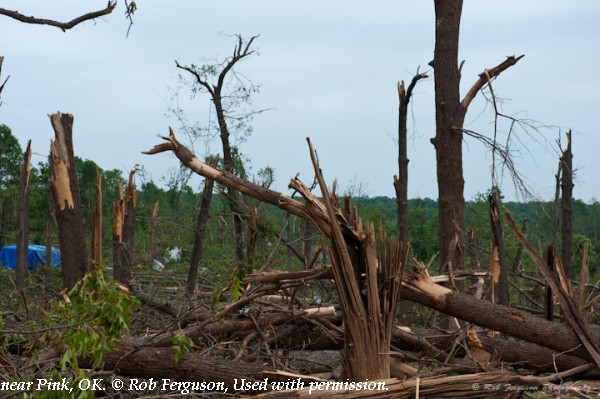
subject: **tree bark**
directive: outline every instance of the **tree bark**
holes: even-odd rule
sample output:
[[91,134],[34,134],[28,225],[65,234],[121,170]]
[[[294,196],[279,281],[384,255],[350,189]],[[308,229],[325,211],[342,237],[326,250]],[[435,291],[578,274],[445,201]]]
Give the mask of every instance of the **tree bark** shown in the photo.
[[460,75],[458,63],[459,32],[463,0],[435,0],[436,25],[434,59],[432,63],[434,70],[436,117],[436,134],[432,141],[436,151],[437,177],[438,181],[440,273],[446,273],[449,261],[456,270],[462,268],[463,262],[463,250],[453,250],[453,258],[449,260],[450,250],[450,245],[457,233],[460,238],[463,233],[464,217],[464,185],[462,159],[462,146],[463,134],[460,129],[463,125],[464,115],[459,111],[460,97],[459,91]]
[[17,256],[16,271],[16,285],[18,289],[22,291],[25,287],[25,282],[28,266],[28,247],[29,225],[29,196],[30,190],[29,185],[31,166],[31,140],[29,140],[20,169],[19,205],[19,209],[16,233]]
[[398,240],[404,243],[408,243],[410,239],[409,234],[408,205],[408,165],[409,161],[407,151],[407,123],[408,105],[410,101],[413,90],[418,80],[429,77],[425,74],[419,74],[417,70],[417,74],[413,78],[407,90],[403,81],[398,84],[399,106],[398,139],[399,150],[398,155],[398,176],[394,178],[394,184],[396,195],[398,218],[397,222],[398,232]]
[[561,189],[562,193],[561,210],[561,232],[562,244],[561,248],[562,252],[562,264],[566,275],[569,279],[571,274],[572,252],[572,241],[573,233],[572,229],[573,219],[572,209],[573,183],[573,173],[572,164],[573,158],[571,142],[571,131],[567,132],[567,147],[563,152],[561,157],[562,169],[562,178]]
[[73,115],[57,113],[50,115],[50,120],[55,133],[55,140],[51,140],[52,182],[52,189],[55,201],[56,217],[58,229],[62,263],[63,281],[65,286],[70,290],[90,269],[89,259],[85,241],[85,232],[79,186],[75,167],[72,130],[73,122]]
[[[212,179],[206,178],[205,183],[204,190],[200,207],[197,218],[196,227],[194,233],[194,243],[187,284],[186,294],[189,298],[193,297],[195,291],[197,280],[197,273],[200,262],[202,258],[204,245],[204,237],[208,219],[212,197],[214,182]],[[215,167],[217,158],[209,160],[209,164]]]

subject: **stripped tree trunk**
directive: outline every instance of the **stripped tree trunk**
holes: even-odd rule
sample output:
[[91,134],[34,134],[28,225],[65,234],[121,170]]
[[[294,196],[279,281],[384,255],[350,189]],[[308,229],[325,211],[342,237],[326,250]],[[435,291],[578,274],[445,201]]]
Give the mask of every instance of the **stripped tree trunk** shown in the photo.
[[572,162],[573,158],[571,142],[571,131],[567,132],[567,147],[563,152],[561,157],[562,171],[563,170],[561,188],[562,193],[561,210],[561,232],[562,244],[561,251],[563,268],[567,277],[570,277],[571,272],[572,254],[572,243],[573,233],[572,229],[573,219],[572,209],[573,183],[573,175]]
[[16,285],[19,290],[25,289],[25,280],[27,272],[28,262],[28,246],[29,224],[29,196],[30,190],[29,186],[31,163],[31,140],[29,140],[20,169],[19,209],[16,233],[17,256],[16,271]]
[[100,266],[103,263],[102,244],[102,236],[103,232],[102,225],[102,178],[100,170],[97,167],[96,172],[96,206],[92,214],[92,238],[91,242],[92,262]]
[[[194,294],[196,286],[198,268],[203,255],[204,239],[210,208],[212,197],[214,183],[213,179],[205,178],[205,185],[200,208],[198,213],[194,237],[194,244],[188,277],[186,292],[187,298],[192,298]],[[209,165],[216,166],[217,158],[211,158],[209,161]]]
[[250,208],[248,224],[247,239],[246,262],[250,266],[253,261],[255,249],[257,232],[257,208],[255,207]]
[[79,186],[75,166],[72,131],[73,121],[73,115],[57,113],[50,115],[50,120],[55,133],[55,140],[51,140],[52,184],[52,189],[55,202],[55,211],[58,229],[62,263],[63,281],[65,286],[70,290],[91,269],[85,241],[85,232]]

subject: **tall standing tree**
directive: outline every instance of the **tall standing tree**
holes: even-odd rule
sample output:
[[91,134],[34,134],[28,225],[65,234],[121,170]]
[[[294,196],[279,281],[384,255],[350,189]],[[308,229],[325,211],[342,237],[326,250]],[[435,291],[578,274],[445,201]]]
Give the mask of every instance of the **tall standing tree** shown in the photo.
[[434,0],[436,25],[434,59],[430,64],[434,70],[436,121],[436,135],[431,141],[435,148],[437,169],[439,212],[439,235],[440,271],[445,272],[452,268],[463,268],[464,255],[460,245],[464,231],[464,184],[462,158],[463,126],[468,107],[479,91],[494,78],[518,61],[521,57],[508,57],[505,61],[493,68],[485,70],[461,101],[459,89],[461,74],[458,62],[459,34],[463,0]]
[[[256,91],[256,87],[252,85],[239,84],[227,85],[231,74],[235,77],[234,67],[238,63],[256,52],[250,48],[258,36],[253,36],[246,42],[241,35],[236,35],[237,43],[234,48],[233,55],[227,58],[223,62],[216,64],[197,66],[193,64],[185,66],[176,61],[176,66],[192,75],[194,84],[198,87],[191,90],[198,90],[209,93],[213,104],[223,151],[223,169],[230,173],[236,173],[235,157],[236,149],[231,140],[231,127],[238,128],[247,128],[246,124],[255,112],[240,114],[236,108],[243,104],[249,104],[252,92]],[[242,202],[240,193],[233,188],[227,187],[227,199],[233,218],[235,241],[235,262],[242,262],[244,258],[243,241]]]

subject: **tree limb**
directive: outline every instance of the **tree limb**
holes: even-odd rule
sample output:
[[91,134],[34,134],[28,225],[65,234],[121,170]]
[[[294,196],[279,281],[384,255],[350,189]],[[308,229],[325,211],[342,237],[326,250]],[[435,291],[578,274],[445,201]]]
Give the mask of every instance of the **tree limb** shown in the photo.
[[522,55],[517,57],[513,56],[507,57],[507,59],[495,67],[488,69],[484,70],[479,76],[479,78],[467,93],[461,103],[459,112],[464,116],[470,104],[477,94],[489,80],[493,79],[502,73],[503,71],[516,64],[525,55]]
[[42,18],[38,18],[31,16],[26,16],[16,11],[0,8],[0,15],[4,15],[24,23],[53,26],[59,28],[64,32],[83,22],[97,18],[112,13],[116,6],[116,1],[109,1],[106,8],[98,11],[87,13],[76,18],[68,22],[61,22],[49,19]]

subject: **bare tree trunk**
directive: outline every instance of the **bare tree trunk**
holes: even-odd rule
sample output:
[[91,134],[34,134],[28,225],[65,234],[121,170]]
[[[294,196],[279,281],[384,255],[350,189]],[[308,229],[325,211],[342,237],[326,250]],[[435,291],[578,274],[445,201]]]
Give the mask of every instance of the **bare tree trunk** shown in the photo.
[[17,256],[16,263],[16,285],[18,289],[22,291],[25,287],[25,281],[27,273],[28,263],[28,247],[29,225],[29,194],[30,192],[29,185],[31,165],[31,140],[29,140],[20,169],[19,205],[19,209],[16,233]]
[[459,111],[460,95],[459,91],[460,73],[458,66],[458,52],[460,23],[463,0],[435,0],[436,27],[434,59],[432,63],[434,70],[436,117],[436,137],[431,139],[436,151],[436,156],[439,202],[439,228],[440,272],[444,274],[447,270],[447,265],[450,261],[455,269],[463,267],[463,250],[454,250],[453,259],[449,259],[450,251],[450,244],[458,233],[459,237],[463,235],[464,215],[464,185],[462,161],[462,146],[463,134],[460,129],[463,125],[464,115]]
[[425,74],[419,74],[417,69],[417,73],[413,78],[407,90],[403,81],[398,84],[399,106],[399,115],[398,138],[399,151],[398,156],[398,177],[394,176],[394,184],[396,195],[398,218],[397,222],[398,232],[398,238],[402,243],[409,243],[408,197],[408,165],[409,161],[407,153],[407,123],[408,105],[414,88],[418,80],[429,77]]
[[113,230],[113,254],[114,260],[113,271],[113,275],[116,280],[124,284],[128,285],[132,278],[133,257],[135,228],[135,212],[137,201],[137,195],[135,189],[134,178],[135,170],[131,170],[125,193],[125,197],[115,204],[115,211],[114,216],[117,224]]
[[573,158],[571,142],[571,131],[567,132],[567,148],[563,151],[561,159],[563,173],[561,186],[562,196],[561,234],[562,242],[562,262],[565,274],[569,279],[571,274],[572,252],[572,241],[573,233],[572,229],[573,217],[572,212],[573,178],[572,162]]
[[498,188],[494,187],[489,197],[491,226],[492,232],[492,253],[491,260],[492,278],[494,286],[495,299],[500,305],[509,306],[509,295],[508,272],[505,260],[505,255],[502,226],[501,222],[500,203],[500,194]]
[[85,241],[85,232],[79,186],[75,167],[72,132],[73,118],[71,114],[56,113],[50,116],[50,120],[55,133],[56,140],[51,140],[52,176],[52,190],[54,195],[62,263],[63,281],[66,287],[70,290],[90,269],[89,259]]
[[96,172],[96,207],[92,214],[92,237],[91,244],[92,260],[95,264],[100,265],[103,263],[102,244],[102,236],[103,232],[102,219],[102,178],[100,170],[97,167]]
[[[209,214],[212,197],[214,183],[213,179],[205,178],[205,185],[200,208],[198,213],[194,237],[194,244],[187,283],[186,294],[188,298],[192,298],[195,291],[197,279],[197,273],[200,262],[202,258],[204,245],[204,237]],[[216,159],[208,161],[212,166],[216,166]]]

